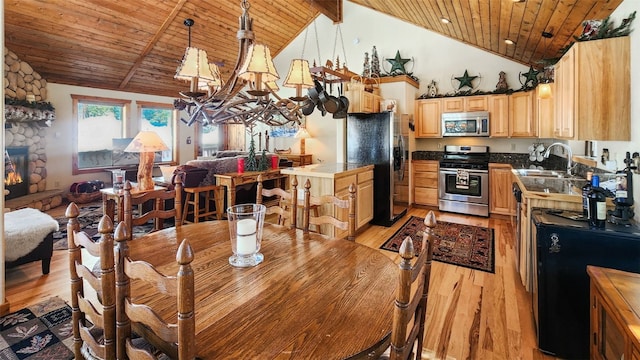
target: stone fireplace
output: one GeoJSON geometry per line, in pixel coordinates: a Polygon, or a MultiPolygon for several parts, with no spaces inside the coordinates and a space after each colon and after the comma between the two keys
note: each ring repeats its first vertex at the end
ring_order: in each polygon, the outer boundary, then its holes
{"type": "Polygon", "coordinates": [[[27,63],[19,59],[15,53],[5,48],[4,52],[5,70],[4,78],[5,108],[5,121],[4,125],[5,137],[5,150],[9,153],[12,164],[14,160],[20,167],[22,183],[10,185],[5,180],[5,190],[9,190],[9,194],[5,196],[5,200],[15,203],[18,198],[27,197],[28,201],[11,208],[18,208],[27,206],[42,210],[46,210],[61,204],[61,192],[57,191],[52,195],[44,195],[47,191],[47,170],[46,137],[49,127],[55,119],[54,109],[46,100],[46,81],[27,63]],[[17,149],[22,149],[22,155],[16,155],[17,149]],[[32,196],[42,192],[43,196],[32,196]]]}

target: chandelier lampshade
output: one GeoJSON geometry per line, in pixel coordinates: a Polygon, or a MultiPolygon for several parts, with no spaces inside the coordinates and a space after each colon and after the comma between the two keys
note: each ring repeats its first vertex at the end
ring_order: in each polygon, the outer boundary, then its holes
{"type": "Polygon", "coordinates": [[[242,79],[253,83],[253,92],[250,90],[246,92],[256,96],[262,96],[268,94],[268,91],[263,91],[262,84],[274,81],[280,78],[272,59],[269,48],[262,44],[252,44],[249,48],[245,61],[238,73],[238,77],[242,79]]]}
{"type": "Polygon", "coordinates": [[[193,47],[187,47],[186,51],[174,77],[177,79],[191,82],[190,92],[196,93],[201,86],[201,84],[219,85],[221,84],[219,71],[216,65],[208,63],[208,57],[206,51],[193,47]]]}
{"type": "Polygon", "coordinates": [[[291,98],[292,100],[299,101],[303,101],[306,97],[302,97],[302,88],[310,88],[314,86],[313,79],[311,75],[308,61],[303,59],[293,59],[290,66],[288,74],[283,85],[283,86],[287,87],[291,87],[296,89],[296,96],[291,98]]]}

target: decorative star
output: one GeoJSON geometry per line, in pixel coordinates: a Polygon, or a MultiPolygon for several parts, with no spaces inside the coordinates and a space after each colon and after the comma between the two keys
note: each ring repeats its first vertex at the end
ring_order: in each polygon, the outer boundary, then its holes
{"type": "Polygon", "coordinates": [[[399,50],[398,50],[395,56],[395,58],[389,58],[385,59],[392,65],[392,67],[389,73],[392,74],[396,73],[399,74],[406,74],[406,69],[405,71],[404,64],[405,64],[411,60],[412,59],[405,59],[400,57],[399,50]]]}
{"type": "Polygon", "coordinates": [[[539,73],[539,71],[537,71],[532,67],[530,65],[530,68],[528,72],[524,73],[520,73],[520,77],[525,77],[525,81],[523,84],[524,89],[528,87],[532,88],[536,87],[537,83],[538,83],[537,76],[539,73]],[[531,82],[531,84],[529,87],[529,82],[531,82]]]}
{"type": "Polygon", "coordinates": [[[463,87],[467,86],[472,89],[473,89],[472,81],[478,77],[479,76],[469,76],[468,72],[466,69],[462,77],[455,77],[456,80],[460,81],[460,84],[458,90],[463,88],[463,87]]]}

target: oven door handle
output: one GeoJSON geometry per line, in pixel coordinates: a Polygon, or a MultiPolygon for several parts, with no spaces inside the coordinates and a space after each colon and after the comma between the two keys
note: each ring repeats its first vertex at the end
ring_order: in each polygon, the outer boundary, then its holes
{"type": "MultiPolygon", "coordinates": [[[[479,175],[484,174],[488,174],[488,170],[483,170],[467,169],[463,169],[465,170],[470,174],[479,175]]],[[[447,174],[453,174],[453,175],[457,174],[458,169],[446,168],[440,168],[440,173],[447,174]]]]}

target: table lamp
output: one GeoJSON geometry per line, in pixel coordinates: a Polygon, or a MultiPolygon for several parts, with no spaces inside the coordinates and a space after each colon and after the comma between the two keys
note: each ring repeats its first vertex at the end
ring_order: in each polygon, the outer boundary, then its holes
{"type": "Polygon", "coordinates": [[[311,138],[310,134],[308,132],[305,127],[300,127],[294,137],[300,139],[300,154],[305,154],[305,139],[310,138],[311,138]]]}
{"type": "Polygon", "coordinates": [[[155,152],[168,150],[168,147],[156,133],[152,131],[140,131],[131,142],[124,150],[126,152],[135,152],[140,153],[140,159],[137,176],[137,186],[140,191],[154,190],[154,182],[152,178],[152,174],[155,152]]]}

